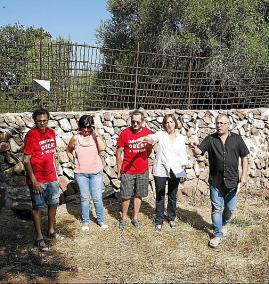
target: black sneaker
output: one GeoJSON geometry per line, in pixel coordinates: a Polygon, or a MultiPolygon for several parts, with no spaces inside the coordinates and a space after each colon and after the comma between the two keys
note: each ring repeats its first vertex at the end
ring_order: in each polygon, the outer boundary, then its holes
{"type": "Polygon", "coordinates": [[[34,245],[38,247],[39,251],[43,252],[47,252],[49,249],[44,240],[45,239],[39,239],[41,240],[36,240],[34,244],[34,245]]]}
{"type": "Polygon", "coordinates": [[[126,219],[121,219],[119,223],[119,228],[123,230],[126,229],[128,223],[126,219]]]}
{"type": "Polygon", "coordinates": [[[132,219],[131,222],[134,227],[139,228],[141,227],[141,223],[137,220],[139,219],[132,219]]]}

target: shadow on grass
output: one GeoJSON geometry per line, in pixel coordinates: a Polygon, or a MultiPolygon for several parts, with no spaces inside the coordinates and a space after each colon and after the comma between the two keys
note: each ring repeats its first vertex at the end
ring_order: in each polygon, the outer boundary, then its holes
{"type": "Polygon", "coordinates": [[[188,224],[194,228],[198,230],[204,231],[206,233],[211,236],[212,225],[203,219],[203,217],[199,214],[197,212],[184,209],[180,208],[177,208],[176,212],[177,218],[183,222],[188,224]]]}
{"type": "Polygon", "coordinates": [[[43,253],[39,252],[36,248],[33,247],[33,224],[31,220],[25,220],[17,218],[12,212],[12,210],[2,209],[0,213],[0,250],[1,254],[0,263],[0,281],[6,282],[27,283],[35,283],[40,281],[49,282],[57,281],[60,272],[70,272],[75,270],[75,268],[68,265],[68,260],[58,253],[53,250],[52,243],[49,252],[43,253]]]}
{"type": "MultiPolygon", "coordinates": [[[[118,198],[114,196],[110,196],[109,198],[104,199],[104,205],[109,215],[116,220],[119,221],[121,220],[121,200],[118,198]]],[[[150,220],[154,220],[155,214],[155,210],[152,206],[151,204],[144,200],[142,200],[140,211],[140,214],[147,216],[150,220]]],[[[131,198],[129,207],[128,212],[128,216],[131,220],[132,219],[133,215],[133,198],[131,198]]]]}

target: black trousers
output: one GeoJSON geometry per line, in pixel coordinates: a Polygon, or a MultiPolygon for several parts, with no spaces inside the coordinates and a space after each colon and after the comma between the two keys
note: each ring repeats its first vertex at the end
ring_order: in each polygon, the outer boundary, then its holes
{"type": "Polygon", "coordinates": [[[176,178],[173,172],[170,172],[170,177],[162,177],[154,176],[155,185],[156,191],[156,215],[155,224],[158,225],[162,224],[164,219],[165,196],[165,193],[166,181],[168,181],[168,204],[167,209],[168,221],[174,221],[176,217],[176,207],[177,197],[178,187],[180,180],[180,178],[176,178]]]}

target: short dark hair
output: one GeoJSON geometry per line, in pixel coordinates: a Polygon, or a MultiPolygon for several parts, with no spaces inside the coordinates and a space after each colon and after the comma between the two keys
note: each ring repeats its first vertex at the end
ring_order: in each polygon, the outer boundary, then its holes
{"type": "Polygon", "coordinates": [[[178,129],[179,125],[177,120],[175,116],[172,114],[166,114],[163,119],[162,125],[165,130],[166,130],[166,124],[169,117],[173,118],[172,119],[175,123],[175,129],[178,129]]]}
{"type": "Polygon", "coordinates": [[[46,109],[42,108],[39,108],[35,110],[32,115],[33,120],[35,121],[37,116],[40,115],[46,114],[49,120],[49,113],[46,109]]]}
{"type": "Polygon", "coordinates": [[[78,125],[79,129],[87,127],[94,127],[94,121],[93,116],[89,115],[82,115],[79,120],[78,123],[78,125]]]}
{"type": "Polygon", "coordinates": [[[141,111],[139,110],[135,110],[130,113],[131,118],[135,115],[140,115],[141,117],[142,122],[144,119],[144,113],[141,111]]]}

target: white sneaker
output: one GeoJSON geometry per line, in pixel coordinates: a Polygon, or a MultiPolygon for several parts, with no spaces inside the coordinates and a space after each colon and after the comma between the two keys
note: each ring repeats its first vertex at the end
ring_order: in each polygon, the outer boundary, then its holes
{"type": "Polygon", "coordinates": [[[90,229],[88,224],[86,223],[82,225],[81,230],[83,232],[89,232],[90,229]]]}
{"type": "Polygon", "coordinates": [[[210,240],[208,245],[212,248],[217,248],[219,245],[221,241],[221,237],[215,237],[210,240]]]}
{"type": "Polygon", "coordinates": [[[108,225],[103,223],[99,223],[99,226],[103,229],[108,229],[108,225]]]}

